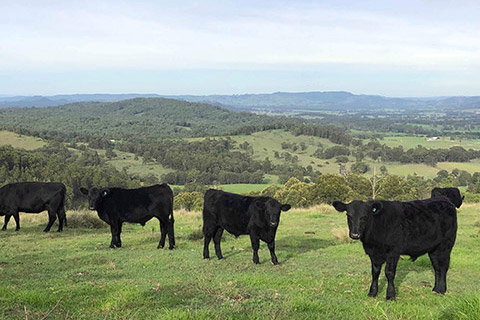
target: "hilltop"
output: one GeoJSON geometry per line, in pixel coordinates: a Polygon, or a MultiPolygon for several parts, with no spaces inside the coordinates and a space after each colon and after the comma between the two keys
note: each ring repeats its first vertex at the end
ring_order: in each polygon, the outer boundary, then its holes
{"type": "Polygon", "coordinates": [[[127,99],[138,98],[161,97],[194,102],[207,103],[222,106],[229,109],[249,111],[263,109],[279,111],[306,110],[335,110],[339,111],[354,110],[382,110],[387,109],[416,110],[420,109],[425,110],[432,109],[436,110],[451,109],[471,109],[480,107],[480,96],[462,97],[464,96],[419,98],[414,97],[402,98],[387,97],[378,95],[355,94],[345,91],[316,91],[312,92],[279,92],[263,94],[208,95],[170,95],[148,94],[80,94],[45,96],[28,96],[0,97],[0,107],[36,107],[55,106],[77,102],[114,102],[127,99]]]}

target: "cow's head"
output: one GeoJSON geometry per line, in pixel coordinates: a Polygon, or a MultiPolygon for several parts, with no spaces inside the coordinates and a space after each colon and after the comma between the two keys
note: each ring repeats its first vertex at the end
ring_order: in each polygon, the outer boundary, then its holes
{"type": "Polygon", "coordinates": [[[346,204],[340,201],[334,201],[332,205],[334,206],[337,211],[342,212],[346,211],[349,230],[349,234],[350,238],[357,240],[361,238],[364,232],[367,222],[369,218],[380,213],[383,208],[383,204],[380,202],[373,202],[353,201],[350,203],[346,204]]]}
{"type": "Polygon", "coordinates": [[[79,189],[82,193],[88,196],[89,208],[91,210],[96,210],[99,206],[105,197],[107,197],[110,193],[110,189],[108,188],[96,188],[94,187],[89,190],[83,187],[79,189]]]}
{"type": "Polygon", "coordinates": [[[270,227],[278,227],[280,219],[280,215],[281,211],[287,211],[292,207],[288,204],[281,204],[275,199],[271,198],[266,201],[263,201],[259,199],[254,201],[256,202],[254,204],[257,211],[261,213],[266,221],[267,225],[270,227]]]}

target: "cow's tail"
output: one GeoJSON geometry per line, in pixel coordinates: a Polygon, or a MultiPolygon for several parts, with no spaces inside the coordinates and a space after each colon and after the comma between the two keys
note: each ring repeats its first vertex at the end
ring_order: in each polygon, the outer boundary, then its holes
{"type": "Polygon", "coordinates": [[[63,193],[61,206],[60,211],[61,214],[59,218],[62,219],[63,219],[63,226],[67,227],[67,220],[65,207],[66,195],[66,186],[65,188],[64,184],[61,192],[63,193]]]}
{"type": "Polygon", "coordinates": [[[169,211],[169,219],[172,225],[174,222],[173,208],[174,206],[174,198],[173,194],[172,194],[170,206],[169,211]]]}

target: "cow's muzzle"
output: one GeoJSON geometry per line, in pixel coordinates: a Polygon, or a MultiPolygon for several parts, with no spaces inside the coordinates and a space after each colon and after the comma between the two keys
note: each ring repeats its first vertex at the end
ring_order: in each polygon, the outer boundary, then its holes
{"type": "Polygon", "coordinates": [[[350,237],[355,240],[361,239],[360,238],[360,234],[356,233],[350,233],[350,237]]]}
{"type": "Polygon", "coordinates": [[[89,206],[89,210],[94,210],[96,209],[92,206],[89,206]]]}
{"type": "Polygon", "coordinates": [[[279,225],[278,224],[277,222],[276,222],[270,222],[270,226],[274,227],[279,225]]]}

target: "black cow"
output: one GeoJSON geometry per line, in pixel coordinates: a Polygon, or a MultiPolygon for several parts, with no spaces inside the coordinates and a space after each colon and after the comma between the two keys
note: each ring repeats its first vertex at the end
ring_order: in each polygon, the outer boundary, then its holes
{"type": "Polygon", "coordinates": [[[458,209],[461,206],[465,196],[461,196],[460,192],[458,188],[450,187],[452,188],[436,188],[432,189],[431,194],[431,198],[442,197],[447,197],[458,209]]]}
{"type": "Polygon", "coordinates": [[[79,188],[83,194],[88,195],[89,207],[90,210],[96,210],[100,219],[110,225],[112,237],[110,248],[121,247],[121,241],[120,236],[123,222],[140,223],[143,227],[146,222],[155,217],[160,221],[161,237],[157,248],[163,248],[165,243],[165,239],[168,232],[169,245],[169,249],[175,248],[174,229],[173,206],[173,193],[170,187],[165,183],[160,185],[156,185],[135,189],[111,188],[92,188],[88,190],[84,188],[79,188]]]}
{"type": "Polygon", "coordinates": [[[235,236],[249,234],[253,251],[253,263],[259,264],[258,252],[260,239],[267,243],[271,256],[272,264],[279,264],[275,252],[275,236],[279,223],[281,211],[288,211],[291,205],[285,204],[281,204],[275,199],[268,197],[258,197],[246,196],[224,192],[219,190],[209,189],[205,194],[204,198],[203,219],[204,247],[203,257],[209,260],[209,244],[212,238],[215,245],[215,251],[219,260],[223,258],[221,251],[220,242],[224,229],[235,236]]]}
{"type": "Polygon", "coordinates": [[[5,215],[5,222],[1,230],[6,230],[9,221],[12,215],[16,223],[16,231],[20,230],[19,212],[32,213],[39,213],[48,209],[49,221],[43,232],[49,232],[58,215],[59,223],[58,232],[63,231],[63,224],[66,223],[66,216],[64,206],[66,189],[63,183],[23,182],[20,183],[10,183],[0,188],[0,215],[5,215]]]}
{"type": "Polygon", "coordinates": [[[456,207],[445,197],[407,202],[391,201],[354,201],[348,204],[336,200],[333,205],[337,211],[347,212],[349,235],[352,239],[360,239],[366,253],[370,257],[372,268],[372,281],[368,296],[376,297],[378,290],[378,279],[383,263],[386,262],[385,272],[388,282],[386,297],[388,301],[395,298],[395,292],[394,281],[397,265],[400,255],[408,255],[415,257],[428,253],[435,272],[435,284],[432,291],[442,294],[446,292],[446,276],[449,266],[450,254],[456,238],[457,224],[456,207]]]}

